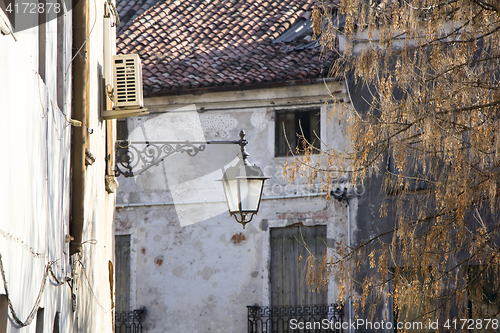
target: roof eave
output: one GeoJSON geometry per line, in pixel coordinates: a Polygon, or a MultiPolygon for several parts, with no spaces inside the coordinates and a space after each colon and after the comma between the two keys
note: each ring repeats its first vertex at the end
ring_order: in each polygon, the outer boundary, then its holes
{"type": "Polygon", "coordinates": [[[144,97],[158,97],[162,96],[185,95],[190,94],[195,95],[199,95],[207,93],[219,92],[238,91],[257,89],[274,88],[290,86],[313,84],[343,80],[343,78],[320,77],[320,78],[297,80],[293,80],[274,82],[265,82],[249,84],[222,86],[214,86],[202,88],[188,89],[183,89],[163,91],[151,92],[150,93],[144,92],[144,97]]]}

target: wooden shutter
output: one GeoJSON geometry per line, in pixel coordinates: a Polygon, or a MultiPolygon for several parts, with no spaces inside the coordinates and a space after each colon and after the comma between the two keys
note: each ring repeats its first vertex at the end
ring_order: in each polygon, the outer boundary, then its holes
{"type": "Polygon", "coordinates": [[[326,287],[319,293],[310,291],[310,287],[307,285],[306,276],[306,262],[309,255],[309,250],[317,258],[321,257],[326,251],[326,226],[309,226],[295,225],[283,228],[272,228],[270,234],[271,253],[270,264],[271,294],[271,306],[287,306],[321,304],[327,304],[327,291],[326,287]]]}
{"type": "Polygon", "coordinates": [[[115,277],[116,285],[116,312],[129,311],[130,297],[130,235],[117,235],[115,239],[116,273],[115,277]]]}

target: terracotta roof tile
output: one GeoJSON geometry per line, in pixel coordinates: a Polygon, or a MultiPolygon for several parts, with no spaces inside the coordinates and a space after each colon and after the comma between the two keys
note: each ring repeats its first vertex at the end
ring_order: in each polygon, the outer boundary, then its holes
{"type": "Polygon", "coordinates": [[[145,95],[157,95],[187,92],[193,89],[219,89],[249,88],[264,84],[279,84],[287,81],[313,79],[325,76],[334,57],[333,54],[322,55],[319,47],[310,47],[310,39],[293,35],[292,42],[273,42],[296,24],[301,24],[309,19],[315,0],[249,0],[245,1],[217,0],[117,0],[117,8],[122,20],[117,32],[118,38],[117,45],[118,53],[138,53],[141,57],[143,64],[144,87],[145,95]],[[308,43],[306,48],[296,49],[304,43],[308,43]]]}

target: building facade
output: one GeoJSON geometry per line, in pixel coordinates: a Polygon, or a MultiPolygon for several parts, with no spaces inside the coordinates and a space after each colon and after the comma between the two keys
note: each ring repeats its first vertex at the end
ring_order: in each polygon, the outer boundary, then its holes
{"type": "MultiPolygon", "coordinates": [[[[305,174],[289,184],[286,165],[294,162],[294,153],[303,154],[303,139],[322,149],[349,149],[343,130],[343,119],[332,120],[338,110],[346,107],[348,98],[343,82],[326,78],[334,54],[322,55],[317,41],[312,40],[311,13],[313,1],[271,1],[265,6],[253,1],[235,4],[228,1],[157,2],[151,1],[133,3],[124,1],[116,5],[122,21],[118,29],[118,53],[138,53],[142,59],[145,103],[150,115],[126,119],[118,125],[119,138],[124,139],[122,154],[117,157],[120,186],[117,196],[116,232],[117,274],[117,311],[137,310],[143,315],[142,324],[146,332],[251,332],[270,319],[264,307],[282,308],[290,314],[299,307],[322,305],[324,318],[342,317],[335,307],[339,293],[334,279],[317,292],[311,292],[306,267],[309,254],[319,258],[332,252],[338,242],[347,242],[350,220],[356,216],[356,197],[349,204],[324,198],[331,189],[350,187],[347,179],[333,178],[329,189],[309,183],[305,174]],[[234,144],[217,144],[217,141],[237,141],[240,130],[245,130],[250,162],[261,167],[267,177],[259,213],[244,229],[229,215],[220,179],[224,170],[237,163],[239,147],[234,144]],[[146,161],[156,148],[164,153],[151,163],[146,161]],[[255,327],[249,327],[249,318],[258,312],[255,327]],[[187,141],[199,143],[180,146],[187,141]]],[[[311,158],[320,159],[315,151],[311,158]]]]}
{"type": "MultiPolygon", "coordinates": [[[[116,228],[117,243],[124,243],[117,250],[117,257],[122,255],[124,268],[130,272],[130,278],[124,281],[123,292],[117,294],[117,305],[125,309],[147,309],[145,324],[149,332],[159,332],[169,327],[172,332],[193,331],[219,331],[221,327],[233,332],[247,332],[247,306],[286,306],[336,303],[337,293],[334,280],[320,293],[310,293],[304,265],[308,256],[308,245],[318,258],[334,247],[335,241],[345,240],[347,229],[347,207],[342,203],[325,199],[325,191],[315,184],[309,184],[304,176],[290,184],[285,176],[284,163],[293,163],[293,157],[276,156],[279,148],[276,139],[280,124],[274,120],[283,112],[296,117],[302,112],[316,113],[324,123],[330,110],[320,100],[329,95],[323,84],[291,88],[277,88],[270,90],[257,90],[242,92],[248,100],[231,92],[202,95],[203,102],[169,111],[172,98],[157,97],[145,100],[151,115],[139,118],[130,118],[127,122],[130,141],[177,141],[181,140],[204,141],[221,141],[236,140],[241,129],[245,130],[248,143],[249,161],[258,164],[269,178],[265,183],[260,211],[244,229],[229,215],[221,183],[222,171],[237,162],[238,146],[210,144],[194,157],[181,153],[171,155],[158,165],[130,178],[119,177],[120,185],[117,201],[116,228]],[[218,105],[223,111],[210,111],[200,114],[193,110],[194,106],[209,109],[218,105]],[[267,107],[269,102],[283,103],[284,107],[267,107]],[[301,256],[302,268],[294,272],[301,256]],[[309,105],[305,111],[300,105],[307,100],[309,105]],[[211,97],[223,102],[206,103],[211,97]],[[250,108],[247,101],[259,101],[250,108]],[[290,262],[282,261],[285,256],[290,256],[290,262]]],[[[340,124],[331,130],[321,126],[320,134],[324,144],[344,144],[340,124]]],[[[334,82],[328,87],[341,90],[343,86],[334,82]]],[[[128,275],[120,269],[117,274],[128,275]]],[[[197,97],[189,96],[191,102],[197,97]]]]}
{"type": "Polygon", "coordinates": [[[0,167],[0,266],[2,275],[0,285],[0,332],[112,332],[114,319],[114,238],[113,221],[116,183],[113,170],[115,120],[103,120],[100,113],[113,106],[106,96],[105,87],[112,82],[111,57],[115,50],[115,26],[118,22],[111,1],[92,2],[81,0],[72,8],[72,2],[43,3],[36,15],[28,16],[11,2],[3,2],[0,11],[0,105],[1,114],[0,127],[4,161],[0,167]]]}
{"type": "MultiPolygon", "coordinates": [[[[299,133],[322,149],[333,147],[345,150],[350,146],[343,133],[345,119],[331,117],[348,107],[364,115],[376,104],[377,88],[355,81],[348,75],[340,80],[324,81],[334,55],[322,53],[312,32],[311,17],[314,4],[308,1],[245,1],[148,1],[119,1],[117,8],[123,20],[119,28],[118,48],[121,53],[135,52],[141,56],[144,66],[144,83],[150,115],[121,122],[121,138],[138,141],[122,145],[127,158],[118,161],[133,178],[125,179],[117,199],[116,232],[117,246],[117,307],[123,311],[140,310],[147,332],[224,332],[282,332],[292,327],[274,326],[273,317],[289,323],[296,306],[326,304],[327,318],[334,317],[329,311],[340,292],[335,280],[330,280],[327,287],[316,293],[310,293],[303,264],[308,253],[317,257],[333,251],[339,241],[351,249],[371,243],[372,248],[391,243],[397,220],[396,195],[384,187],[384,177],[396,173],[389,145],[380,164],[374,165],[363,186],[354,188],[342,178],[331,179],[333,194],[340,202],[323,199],[324,191],[300,177],[292,184],[283,179],[286,163],[293,163],[292,153],[300,144],[299,133]],[[241,129],[246,130],[251,162],[258,164],[269,178],[266,182],[260,213],[243,231],[227,213],[221,186],[216,181],[227,167],[236,164],[237,146],[201,145],[205,140],[236,140],[241,129]],[[149,168],[139,157],[154,150],[157,144],[165,144],[168,157],[149,168]],[[188,140],[197,141],[199,145],[179,144],[188,140]],[[387,216],[381,217],[381,210],[387,210],[387,216]],[[273,312],[265,306],[281,309],[273,312]],[[143,153],[135,150],[142,144],[143,153]],[[135,170],[131,162],[139,162],[135,170]]],[[[367,308],[354,307],[351,301],[371,292],[362,282],[367,278],[380,279],[369,259],[360,257],[360,267],[347,282],[355,290],[345,298],[343,320],[349,324],[360,318],[365,324],[342,326],[349,332],[390,332],[409,326],[395,324],[402,319],[421,332],[431,326],[407,320],[392,303],[394,292],[405,275],[397,273],[399,269],[415,272],[415,267],[406,267],[394,261],[386,263],[390,281],[383,281],[384,290],[373,288],[367,308]]],[[[468,289],[460,290],[468,324],[480,310],[495,320],[498,315],[498,298],[492,272],[478,274],[479,266],[474,263],[465,269],[481,281],[482,288],[476,296],[468,289]]],[[[322,1],[323,6],[330,8],[334,24],[330,41],[336,43],[339,54],[351,47],[356,54],[379,39],[378,33],[368,34],[360,29],[350,46],[342,36],[345,18],[336,15],[340,1],[322,1]]],[[[425,306],[427,296],[422,292],[414,304],[425,306]]],[[[421,307],[408,311],[417,320],[423,312],[421,307]]],[[[392,44],[396,48],[405,45],[402,38],[392,44]]],[[[315,321],[315,316],[303,317],[304,321],[315,321]]],[[[415,182],[410,188],[424,190],[415,182]]],[[[442,324],[451,318],[437,317],[442,324]]],[[[420,283],[416,280],[406,282],[410,286],[420,283]]],[[[381,8],[389,2],[380,1],[381,8]]]]}

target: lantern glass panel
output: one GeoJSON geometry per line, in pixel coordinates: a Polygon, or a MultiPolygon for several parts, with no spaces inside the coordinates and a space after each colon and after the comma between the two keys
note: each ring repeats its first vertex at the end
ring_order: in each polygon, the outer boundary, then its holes
{"type": "Polygon", "coordinates": [[[240,179],[240,185],[241,207],[242,212],[257,212],[259,205],[261,194],[262,189],[264,180],[262,179],[240,179]]]}
{"type": "Polygon", "coordinates": [[[229,210],[232,213],[237,212],[239,211],[238,190],[238,180],[236,179],[232,179],[228,180],[223,180],[222,182],[229,210]]]}

